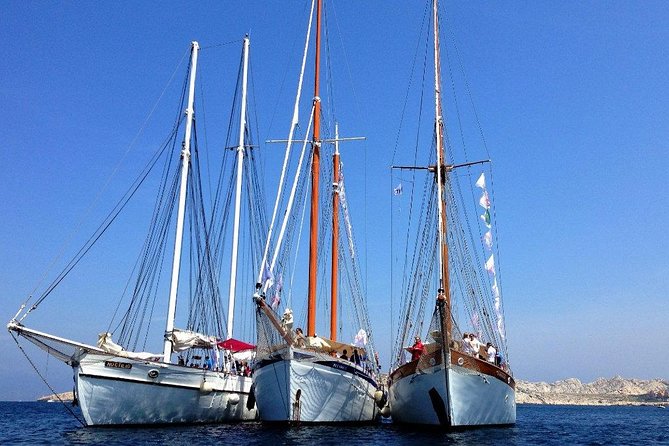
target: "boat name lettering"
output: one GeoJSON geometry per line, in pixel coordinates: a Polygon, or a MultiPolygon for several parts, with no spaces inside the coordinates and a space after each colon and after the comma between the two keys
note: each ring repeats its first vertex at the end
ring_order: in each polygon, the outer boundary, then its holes
{"type": "Polygon", "coordinates": [[[334,362],[332,364],[333,369],[334,368],[336,368],[341,370],[348,371],[349,367],[345,366],[345,365],[334,362]]]}
{"type": "Polygon", "coordinates": [[[133,364],[116,361],[105,361],[104,366],[105,364],[105,367],[115,368],[126,369],[131,369],[133,364]]]}

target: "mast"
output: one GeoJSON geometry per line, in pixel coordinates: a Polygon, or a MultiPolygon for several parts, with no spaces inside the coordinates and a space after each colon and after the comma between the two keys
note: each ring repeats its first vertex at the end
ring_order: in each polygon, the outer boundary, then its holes
{"type": "Polygon", "coordinates": [[[228,313],[227,330],[227,339],[233,338],[233,327],[235,296],[238,252],[238,246],[240,215],[242,180],[245,145],[244,137],[246,126],[246,108],[247,82],[248,74],[249,38],[247,34],[243,41],[243,62],[242,83],[241,114],[240,119],[239,140],[237,148],[237,162],[235,204],[232,247],[228,313]]]}
{"type": "Polygon", "coordinates": [[[445,318],[445,343],[447,346],[451,336],[451,308],[447,235],[446,206],[444,195],[444,190],[446,175],[446,168],[444,156],[444,126],[442,112],[441,94],[440,90],[441,86],[440,58],[438,12],[437,0],[433,0],[434,41],[435,117],[436,153],[437,165],[436,170],[437,176],[439,228],[438,227],[440,285],[439,298],[444,300],[446,313],[445,318]]]}
{"type": "Polygon", "coordinates": [[[338,248],[339,230],[338,219],[339,203],[340,181],[340,164],[339,143],[338,124],[335,124],[335,151],[333,157],[333,186],[332,207],[332,232],[331,289],[331,307],[330,330],[330,340],[337,341],[337,310],[338,288],[338,248]]]}
{"type": "Polygon", "coordinates": [[[317,0],[316,23],[315,62],[314,87],[314,121],[312,145],[312,167],[311,171],[312,187],[310,215],[310,238],[309,261],[308,304],[307,327],[307,336],[315,336],[317,270],[318,218],[319,179],[320,163],[320,114],[321,106],[319,94],[320,51],[321,17],[322,0],[317,0]]]}
{"type": "Polygon", "coordinates": [[[174,328],[174,322],[176,307],[176,301],[179,277],[183,233],[188,172],[190,160],[190,144],[194,111],[193,106],[194,100],[195,78],[199,46],[198,42],[192,41],[191,62],[189,81],[189,92],[187,109],[185,111],[187,118],[184,139],[182,146],[181,157],[182,167],[181,165],[180,187],[175,241],[172,274],[165,333],[163,362],[169,363],[171,359],[172,349],[172,343],[169,338],[174,328]]]}

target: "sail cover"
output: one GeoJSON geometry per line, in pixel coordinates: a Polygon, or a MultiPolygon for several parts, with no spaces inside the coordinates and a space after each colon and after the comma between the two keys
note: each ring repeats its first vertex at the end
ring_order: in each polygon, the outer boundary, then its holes
{"type": "Polygon", "coordinates": [[[97,345],[101,350],[119,356],[133,359],[148,360],[157,360],[164,356],[161,354],[146,352],[133,352],[124,350],[123,347],[115,343],[112,339],[111,333],[103,332],[98,335],[97,345]]]}
{"type": "Polygon", "coordinates": [[[214,337],[191,331],[174,329],[171,335],[171,340],[173,344],[173,350],[176,352],[181,352],[191,348],[202,348],[209,349],[216,345],[216,338],[214,337]]]}
{"type": "Polygon", "coordinates": [[[255,349],[255,345],[250,344],[231,338],[224,341],[218,343],[218,347],[235,352],[246,350],[255,349]]]}

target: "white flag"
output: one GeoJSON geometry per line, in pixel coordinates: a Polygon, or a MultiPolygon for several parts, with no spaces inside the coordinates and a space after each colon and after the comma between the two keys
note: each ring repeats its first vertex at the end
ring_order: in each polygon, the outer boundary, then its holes
{"type": "Polygon", "coordinates": [[[499,288],[497,284],[496,277],[493,281],[492,288],[493,295],[495,298],[496,302],[498,301],[500,297],[500,293],[499,288]]]}
{"type": "Polygon", "coordinates": [[[500,335],[503,340],[505,339],[503,327],[503,321],[501,316],[499,316],[497,321],[497,325],[498,331],[500,335]]]}
{"type": "Polygon", "coordinates": [[[485,184],[485,177],[483,172],[475,184],[478,187],[482,189],[485,189],[486,185],[485,184]]]}
{"type": "Polygon", "coordinates": [[[484,190],[482,195],[479,201],[480,206],[484,208],[485,209],[489,209],[490,207],[490,200],[488,195],[487,190],[484,190]]]}
{"type": "Polygon", "coordinates": [[[359,331],[354,338],[353,345],[359,347],[364,348],[367,343],[368,340],[367,335],[364,329],[360,329],[359,331]]]}
{"type": "Polygon", "coordinates": [[[495,276],[495,270],[494,257],[492,253],[487,261],[486,261],[485,266],[486,272],[487,270],[490,275],[495,276]]]}
{"type": "Polygon", "coordinates": [[[403,190],[402,183],[400,183],[393,191],[394,195],[401,195],[403,190]]]}
{"type": "Polygon", "coordinates": [[[270,287],[274,284],[274,277],[270,269],[269,265],[267,261],[265,261],[264,264],[262,280],[264,285],[266,289],[270,287]]]}
{"type": "Polygon", "coordinates": [[[483,240],[485,247],[489,250],[493,249],[492,248],[493,241],[492,237],[492,233],[491,230],[489,230],[484,234],[483,239],[483,240]]]}

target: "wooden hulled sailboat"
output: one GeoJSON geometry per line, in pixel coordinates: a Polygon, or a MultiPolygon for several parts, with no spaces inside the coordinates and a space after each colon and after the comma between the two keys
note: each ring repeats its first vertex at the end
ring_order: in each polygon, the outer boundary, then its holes
{"type": "MultiPolygon", "coordinates": [[[[500,296],[494,272],[494,261],[492,255],[484,265],[472,265],[472,257],[463,228],[458,219],[452,175],[456,169],[468,167],[479,163],[445,164],[445,129],[442,111],[439,36],[439,18],[437,0],[432,1],[434,55],[434,88],[435,94],[434,157],[436,164],[427,168],[432,174],[426,187],[432,193],[424,202],[424,208],[418,233],[424,238],[415,242],[414,263],[420,271],[405,271],[408,277],[404,300],[407,304],[401,316],[400,335],[396,347],[394,366],[389,376],[389,406],[394,422],[459,427],[514,424],[516,419],[515,383],[507,364],[501,362],[495,350],[482,348],[465,340],[464,325],[471,322],[474,326],[468,331],[479,334],[483,333],[501,350],[505,341],[500,308],[500,296]],[[412,302],[421,292],[427,304],[436,297],[427,335],[420,331],[423,325],[412,302]],[[453,303],[455,298],[464,300],[463,306],[469,313],[469,321],[458,320],[453,303]],[[412,361],[403,362],[407,349],[412,351],[412,361]],[[417,338],[414,347],[406,348],[406,340],[417,338]]],[[[485,209],[485,224],[490,228],[489,200],[482,175],[477,183],[485,192],[480,202],[485,209]]],[[[491,241],[489,231],[485,239],[491,241]]]]}
{"type": "MultiPolygon", "coordinates": [[[[35,330],[24,325],[25,316],[34,311],[82,258],[77,257],[44,293],[40,299],[25,312],[25,303],[7,326],[13,336],[23,337],[73,368],[75,386],[74,392],[86,424],[91,426],[104,425],[195,423],[253,420],[257,418],[257,410],[250,395],[252,379],[233,365],[233,355],[254,346],[232,339],[232,316],[234,308],[234,268],[231,289],[227,338],[218,297],[216,253],[212,250],[211,232],[207,227],[201,190],[194,122],[195,79],[199,48],[198,42],[192,42],[188,77],[185,116],[179,118],[168,139],[142,174],[146,176],[161,156],[165,158],[162,186],[157,195],[151,229],[142,250],[130,306],[120,322],[119,344],[112,341],[111,333],[101,333],[97,345],[90,345],[35,330]],[[152,316],[146,312],[162,287],[159,281],[161,264],[169,262],[163,248],[170,241],[167,234],[176,209],[176,218],[169,295],[162,353],[137,352],[133,346],[150,333],[147,324],[141,325],[137,323],[152,316]],[[175,325],[184,233],[184,220],[190,218],[191,279],[189,300],[192,304],[186,329],[176,329],[175,325]],[[183,143],[178,145],[179,129],[184,128],[183,143]]],[[[238,153],[242,153],[245,147],[244,136],[245,94],[243,92],[242,117],[238,153]]],[[[243,60],[244,92],[248,65],[248,37],[244,41],[243,60]]],[[[115,213],[90,240],[96,242],[115,217],[115,213]]],[[[133,193],[125,196],[115,210],[124,208],[133,193]]],[[[92,245],[87,244],[79,253],[86,253],[92,245]]],[[[184,110],[184,103],[179,103],[179,111],[184,110]]],[[[140,185],[136,181],[133,192],[140,185]]]]}
{"type": "MultiPolygon", "coordinates": [[[[284,194],[283,183],[296,125],[301,85],[298,90],[293,121],[287,142],[285,159],[264,258],[254,299],[257,305],[257,359],[253,375],[256,398],[261,421],[278,422],[328,423],[335,422],[367,422],[374,419],[378,410],[375,401],[378,386],[375,377],[378,367],[367,318],[366,307],[361,288],[354,289],[347,294],[351,300],[355,300],[356,316],[351,323],[357,332],[354,343],[345,343],[338,340],[340,322],[337,317],[340,274],[357,275],[341,281],[350,284],[360,281],[353,248],[352,234],[350,229],[344,233],[350,242],[340,249],[339,203],[345,204],[344,185],[340,170],[338,142],[347,138],[326,139],[321,136],[320,59],[321,0],[312,2],[311,17],[316,6],[315,83],[308,134],[313,122],[313,135],[310,141],[304,140],[289,196],[278,236],[272,237],[278,205],[284,194]],[[295,226],[297,214],[293,208],[300,190],[306,190],[305,151],[310,147],[311,199],[301,201],[310,208],[309,269],[306,334],[294,322],[291,308],[286,306],[280,317],[279,293],[290,294],[293,290],[282,284],[290,276],[293,260],[297,255],[285,228],[295,226]],[[334,143],[333,168],[330,309],[330,338],[316,336],[318,246],[320,158],[326,143],[334,143]],[[338,269],[340,261],[347,262],[346,274],[338,269]],[[273,245],[273,254],[269,256],[269,246],[273,245]]],[[[310,30],[308,31],[302,67],[303,72],[308,47],[310,30]]],[[[346,227],[350,228],[350,222],[344,205],[346,227]]]]}

